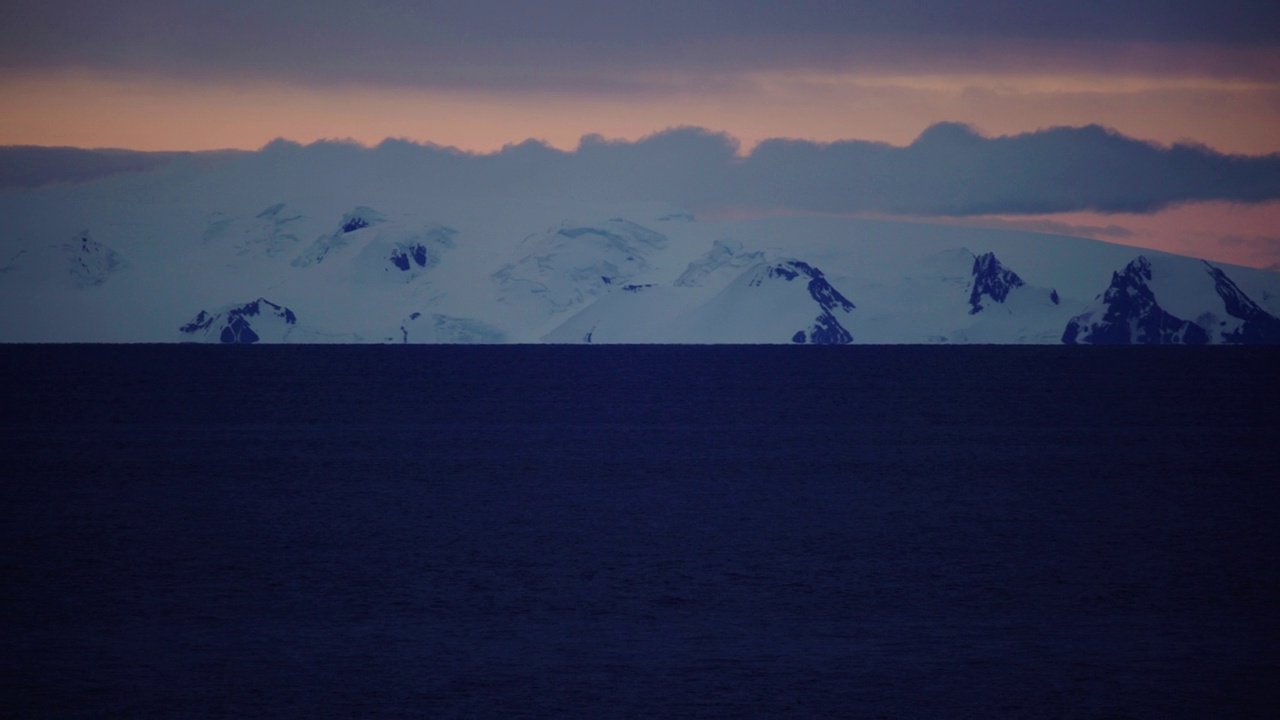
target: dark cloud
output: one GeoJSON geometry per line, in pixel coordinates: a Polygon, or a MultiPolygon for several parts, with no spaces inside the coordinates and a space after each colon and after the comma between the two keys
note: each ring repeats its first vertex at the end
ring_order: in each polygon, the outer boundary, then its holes
{"type": "Polygon", "coordinates": [[[758,146],[747,161],[746,175],[756,197],[778,196],[786,206],[833,212],[873,210],[892,213],[929,215],[1042,214],[1083,210],[1106,212],[1152,212],[1179,202],[1214,200],[1257,202],[1280,198],[1280,155],[1256,157],[1225,155],[1199,145],[1178,144],[1168,148],[1129,138],[1101,127],[1058,128],[1012,136],[985,138],[963,124],[941,123],[928,128],[914,143],[904,148],[857,141],[818,144],[801,141],[767,141],[758,146]]]}
{"type": "MultiPolygon", "coordinates": [[[[575,152],[565,152],[531,141],[488,155],[390,140],[370,150],[351,143],[318,143],[306,147],[281,140],[225,164],[227,170],[257,177],[303,178],[332,177],[333,181],[367,188],[375,195],[380,183],[409,184],[441,196],[562,196],[594,200],[651,200],[672,202],[695,210],[744,209],[837,213],[882,213],[923,216],[1034,215],[1076,211],[1112,213],[1150,213],[1178,203],[1217,200],[1251,203],[1280,199],[1280,154],[1261,156],[1226,155],[1200,145],[1161,146],[1130,138],[1097,126],[1052,129],[1018,135],[988,138],[962,124],[935,124],[906,148],[861,141],[826,143],[791,140],[766,140],[743,158],[733,137],[697,128],[675,128],[631,143],[587,136],[575,152]]],[[[108,160],[87,152],[74,164],[47,169],[46,174],[82,178],[108,160]]]]}
{"type": "MultiPolygon", "coordinates": [[[[983,43],[1021,42],[1029,59],[1053,41],[1192,43],[1274,49],[1280,42],[1280,3],[1237,0],[1135,0],[1038,2],[926,0],[911,3],[816,0],[800,3],[744,2],[740,0],[656,0],[603,3],[592,0],[461,0],[450,2],[319,0],[226,0],[216,3],[192,0],[17,0],[7,3],[0,35],[0,70],[73,68],[182,77],[210,76],[225,80],[262,78],[317,82],[354,81],[453,87],[516,87],[630,91],[656,81],[652,73],[679,71],[694,74],[767,67],[858,66],[928,62],[940,53],[952,70],[983,43]]],[[[1000,63],[1007,48],[982,61],[1000,63]]]]}
{"type": "Polygon", "coordinates": [[[149,170],[169,164],[184,153],[144,152],[124,150],[89,150],[77,148],[54,148],[23,146],[0,147],[0,189],[31,188],[58,182],[83,182],[116,174],[149,170]]]}

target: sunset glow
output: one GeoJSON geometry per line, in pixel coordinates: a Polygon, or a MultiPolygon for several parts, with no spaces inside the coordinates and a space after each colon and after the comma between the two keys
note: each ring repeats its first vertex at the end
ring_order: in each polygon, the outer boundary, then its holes
{"type": "Polygon", "coordinates": [[[1230,153],[1257,154],[1280,152],[1280,85],[1208,80],[1181,82],[1145,78],[972,76],[862,77],[839,74],[759,74],[719,88],[693,89],[655,96],[477,91],[359,85],[319,86],[256,81],[199,83],[160,79],[119,79],[71,73],[50,76],[0,79],[4,123],[0,128],[0,144],[123,148],[146,150],[256,149],[278,136],[305,143],[323,139],[351,139],[371,146],[390,136],[484,152],[532,138],[569,150],[587,133],[633,140],[670,127],[692,125],[726,132],[742,141],[744,152],[766,138],[782,137],[829,141],[858,138],[906,146],[931,124],[944,120],[968,123],[990,135],[1016,134],[1059,125],[1102,124],[1128,135],[1165,144],[1190,140],[1230,153]]]}
{"type": "MultiPolygon", "coordinates": [[[[860,3],[749,8],[716,0],[598,8],[572,0],[553,0],[535,9],[498,0],[427,8],[394,4],[232,2],[217,10],[184,1],[159,6],[135,0],[107,6],[65,0],[15,9],[0,46],[0,144],[153,150],[256,149],[279,137],[305,144],[332,138],[373,146],[390,137],[486,154],[531,138],[571,152],[587,134],[633,141],[673,127],[700,127],[736,138],[741,156],[766,139],[857,140],[908,146],[936,122],[964,123],[987,137],[1012,136],[1050,128],[1098,125],[1161,147],[1184,143],[1251,157],[1280,153],[1280,50],[1275,9],[1266,4],[1231,1],[1210,6],[1188,0],[1111,9],[1042,3],[1018,10],[982,1],[962,10],[930,1],[911,8],[860,3]]],[[[998,217],[990,221],[1119,229],[1105,238],[1266,266],[1280,261],[1274,203],[1265,205],[1184,207],[1149,215],[998,217]]]]}

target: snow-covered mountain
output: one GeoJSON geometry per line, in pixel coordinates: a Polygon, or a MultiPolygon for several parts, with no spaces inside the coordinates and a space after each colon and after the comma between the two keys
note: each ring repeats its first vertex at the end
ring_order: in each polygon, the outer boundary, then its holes
{"type": "Polygon", "coordinates": [[[231,344],[249,344],[259,342],[288,342],[291,333],[297,328],[297,318],[291,310],[259,297],[259,299],[248,303],[224,307],[212,312],[201,311],[188,323],[179,328],[180,333],[195,341],[231,344]]]}
{"type": "Polygon", "coordinates": [[[1257,304],[1222,269],[1207,262],[1172,256],[1152,258],[1140,256],[1113,275],[1111,285],[1081,313],[1071,319],[1064,332],[1063,343],[1071,344],[1280,344],[1280,321],[1257,304]]]}
{"type": "Polygon", "coordinates": [[[826,217],[763,217],[709,221],[668,203],[581,201],[562,196],[461,195],[374,173],[357,176],[320,172],[315,158],[265,152],[236,164],[213,169],[179,166],[88,183],[0,194],[6,225],[0,232],[0,341],[9,342],[749,343],[1280,343],[1280,275],[1082,239],[1009,231],[826,217]]]}
{"type": "Polygon", "coordinates": [[[105,282],[116,272],[122,269],[126,264],[123,258],[115,251],[103,244],[92,240],[87,230],[61,247],[66,270],[75,285],[82,287],[99,285],[105,282]]]}
{"type": "Polygon", "coordinates": [[[285,203],[277,203],[249,218],[232,218],[217,210],[208,219],[201,237],[202,244],[221,247],[234,254],[227,257],[227,266],[232,267],[242,267],[257,260],[262,255],[273,258],[297,252],[301,239],[291,230],[303,217],[289,211],[285,203]]]}
{"type": "MultiPolygon", "coordinates": [[[[972,273],[973,277],[969,301],[971,316],[983,311],[984,305],[1003,304],[1011,292],[1026,285],[1024,281],[1015,273],[1003,266],[993,253],[989,252],[974,258],[972,273]]],[[[1056,296],[1051,293],[1051,299],[1056,296]]]]}
{"type": "Polygon", "coordinates": [[[847,327],[856,306],[828,282],[822,271],[801,260],[784,259],[776,262],[757,264],[738,275],[726,288],[682,317],[674,338],[686,342],[715,342],[847,344],[854,340],[847,327]]]}
{"type": "Polygon", "coordinates": [[[666,247],[667,236],[621,218],[613,218],[594,225],[565,222],[554,228],[525,238],[518,248],[528,253],[513,262],[506,263],[492,274],[502,302],[528,310],[535,315],[561,313],[586,304],[652,269],[648,258],[666,247]]]}

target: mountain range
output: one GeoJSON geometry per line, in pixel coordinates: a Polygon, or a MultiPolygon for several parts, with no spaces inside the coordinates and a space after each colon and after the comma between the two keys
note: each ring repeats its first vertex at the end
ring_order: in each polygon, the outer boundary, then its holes
{"type": "Polygon", "coordinates": [[[0,233],[0,342],[677,343],[852,343],[1280,344],[1280,274],[1079,238],[946,225],[804,215],[702,216],[666,202],[621,202],[561,195],[458,193],[419,185],[388,170],[379,174],[328,172],[286,155],[265,168],[260,157],[212,166],[171,167],[80,183],[0,193],[4,225],[0,233]]]}

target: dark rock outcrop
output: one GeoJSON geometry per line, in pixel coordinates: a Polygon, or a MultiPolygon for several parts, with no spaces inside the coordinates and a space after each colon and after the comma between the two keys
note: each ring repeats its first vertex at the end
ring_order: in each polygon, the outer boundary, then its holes
{"type": "Polygon", "coordinates": [[[983,297],[987,298],[996,303],[1003,303],[1011,290],[1025,285],[1024,281],[1014,272],[1004,267],[992,252],[975,257],[973,265],[973,282],[969,300],[971,316],[984,310],[983,297]]]}
{"type": "Polygon", "coordinates": [[[259,317],[270,318],[272,322],[285,324],[289,326],[296,325],[297,319],[295,314],[288,308],[260,298],[249,303],[231,307],[212,313],[201,310],[193,320],[179,328],[179,332],[191,339],[220,342],[226,344],[249,344],[258,342],[261,338],[260,334],[254,329],[253,324],[259,317]]]}
{"type": "Polygon", "coordinates": [[[1280,319],[1269,314],[1250,298],[1219,268],[1205,262],[1209,275],[1215,280],[1215,290],[1222,299],[1227,314],[1242,321],[1238,327],[1223,334],[1222,342],[1230,344],[1280,344],[1280,319]]]}
{"type": "Polygon", "coordinates": [[[854,340],[850,332],[841,325],[833,311],[852,312],[856,307],[828,282],[822,272],[807,263],[797,260],[786,260],[770,266],[751,281],[750,286],[759,286],[767,279],[774,278],[789,282],[799,279],[806,281],[808,294],[819,306],[820,312],[811,325],[803,330],[797,331],[791,338],[791,342],[799,344],[848,344],[854,340]]]}
{"type": "Polygon", "coordinates": [[[1110,285],[1100,298],[1101,307],[1087,311],[1068,322],[1061,341],[1066,344],[1120,345],[1125,344],[1207,344],[1210,340],[1207,332],[1195,323],[1175,317],[1159,305],[1148,283],[1152,279],[1151,262],[1144,256],[1139,256],[1122,271],[1114,273],[1110,285]]]}

